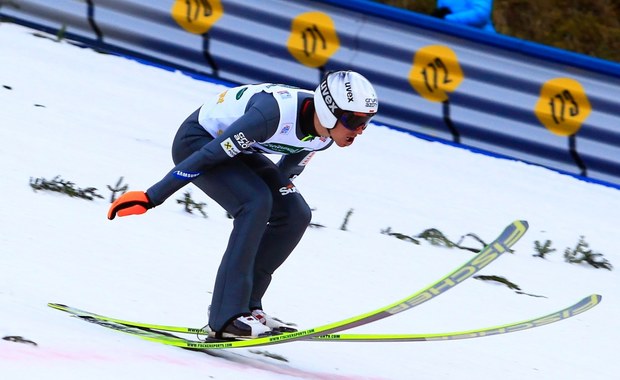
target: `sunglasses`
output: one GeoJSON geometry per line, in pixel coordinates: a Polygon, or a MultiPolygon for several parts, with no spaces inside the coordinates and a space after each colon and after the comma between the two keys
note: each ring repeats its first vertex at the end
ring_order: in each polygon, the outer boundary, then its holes
{"type": "Polygon", "coordinates": [[[374,113],[366,113],[358,112],[344,111],[338,110],[342,112],[338,119],[346,128],[353,131],[357,131],[361,128],[362,131],[365,130],[372,117],[374,116],[374,113]]]}

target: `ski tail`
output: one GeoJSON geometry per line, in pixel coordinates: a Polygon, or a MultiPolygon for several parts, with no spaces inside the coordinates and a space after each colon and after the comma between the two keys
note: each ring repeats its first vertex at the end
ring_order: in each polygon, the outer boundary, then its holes
{"type": "Polygon", "coordinates": [[[59,303],[48,303],[48,306],[55,309],[60,310],[81,318],[92,318],[107,322],[115,323],[133,327],[170,332],[193,334],[202,334],[206,335],[209,331],[200,328],[173,326],[139,322],[126,320],[102,315],[80,309],[59,303]]]}

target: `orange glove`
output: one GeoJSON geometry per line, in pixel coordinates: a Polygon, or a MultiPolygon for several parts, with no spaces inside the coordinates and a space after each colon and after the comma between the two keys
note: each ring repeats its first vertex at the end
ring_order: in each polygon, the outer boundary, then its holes
{"type": "Polygon", "coordinates": [[[146,211],[154,206],[145,192],[139,191],[131,191],[124,194],[113,202],[108,212],[108,219],[113,220],[117,214],[121,217],[129,215],[137,215],[145,213],[146,211]]]}

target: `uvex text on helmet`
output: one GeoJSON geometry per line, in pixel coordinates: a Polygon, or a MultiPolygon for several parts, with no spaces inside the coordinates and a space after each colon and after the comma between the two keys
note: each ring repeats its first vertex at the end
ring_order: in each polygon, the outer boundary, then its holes
{"type": "Polygon", "coordinates": [[[320,122],[325,128],[331,129],[335,127],[342,114],[346,112],[350,112],[364,114],[368,115],[368,119],[378,112],[378,101],[375,90],[372,85],[365,77],[358,73],[353,71],[336,71],[326,74],[314,93],[315,108],[320,122]]]}

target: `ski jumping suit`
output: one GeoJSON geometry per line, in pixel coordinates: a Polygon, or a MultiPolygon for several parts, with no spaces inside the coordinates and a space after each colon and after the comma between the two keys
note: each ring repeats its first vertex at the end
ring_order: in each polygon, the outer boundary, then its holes
{"type": "Polygon", "coordinates": [[[204,104],[181,124],[173,143],[172,156],[176,166],[160,181],[147,190],[147,194],[153,204],[157,206],[190,181],[223,207],[234,218],[233,229],[217,273],[210,311],[209,326],[219,332],[228,321],[255,308],[262,308],[261,300],[271,280],[272,274],[286,259],[299,242],[311,220],[310,208],[290,180],[300,174],[315,151],[326,149],[334,142],[328,138],[314,136],[314,106],[312,100],[313,92],[276,84],[258,84],[228,89],[204,104]],[[261,153],[279,154],[283,156],[277,164],[261,153]]]}

